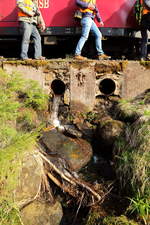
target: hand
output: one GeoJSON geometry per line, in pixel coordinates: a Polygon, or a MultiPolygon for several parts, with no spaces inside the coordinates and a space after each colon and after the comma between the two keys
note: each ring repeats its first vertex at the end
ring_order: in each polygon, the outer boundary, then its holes
{"type": "Polygon", "coordinates": [[[40,12],[37,10],[33,13],[35,13],[34,16],[40,16],[40,12]]]}
{"type": "Polygon", "coordinates": [[[46,28],[45,23],[42,23],[41,25],[40,23],[40,27],[41,31],[44,31],[46,28]]]}
{"type": "Polygon", "coordinates": [[[94,5],[90,3],[88,5],[88,9],[93,10],[95,10],[95,5],[94,5]]]}
{"type": "Polygon", "coordinates": [[[102,21],[98,24],[100,24],[100,26],[104,26],[104,23],[102,21]]]}

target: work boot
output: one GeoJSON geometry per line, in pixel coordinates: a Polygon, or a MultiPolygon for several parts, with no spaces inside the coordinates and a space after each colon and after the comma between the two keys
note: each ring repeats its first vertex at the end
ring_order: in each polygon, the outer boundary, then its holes
{"type": "Polygon", "coordinates": [[[145,57],[141,57],[140,60],[140,61],[144,62],[142,61],[146,61],[146,58],[145,57]]]}
{"type": "Polygon", "coordinates": [[[30,61],[33,59],[31,58],[21,58],[21,60],[30,61]]]}
{"type": "Polygon", "coordinates": [[[142,57],[141,56],[140,61],[150,61],[150,58],[148,57],[142,57]]]}
{"type": "Polygon", "coordinates": [[[46,60],[46,57],[42,56],[38,57],[40,58],[34,58],[37,60],[46,60]]]}
{"type": "Polygon", "coordinates": [[[76,55],[75,54],[74,59],[81,60],[87,60],[87,57],[84,57],[80,55],[76,55]]]}
{"type": "Polygon", "coordinates": [[[107,54],[102,54],[97,56],[98,60],[107,60],[111,58],[112,57],[105,55],[107,54]]]}

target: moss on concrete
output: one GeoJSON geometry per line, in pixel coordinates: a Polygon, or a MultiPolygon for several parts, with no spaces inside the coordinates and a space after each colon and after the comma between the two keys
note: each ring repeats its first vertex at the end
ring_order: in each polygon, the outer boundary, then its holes
{"type": "Polygon", "coordinates": [[[77,69],[80,70],[84,68],[86,68],[90,66],[93,66],[94,61],[92,60],[85,60],[81,61],[77,60],[73,60],[75,61],[72,61],[71,65],[72,67],[77,69]]]}
{"type": "Polygon", "coordinates": [[[110,61],[99,61],[99,62],[95,64],[95,71],[98,73],[112,73],[123,72],[126,67],[127,67],[128,61],[115,61],[117,60],[113,61],[114,60],[110,61]]]}
{"type": "Polygon", "coordinates": [[[17,66],[19,65],[23,65],[32,66],[36,68],[42,67],[48,64],[48,61],[44,60],[13,60],[11,61],[3,61],[3,64],[9,64],[17,66]]]}

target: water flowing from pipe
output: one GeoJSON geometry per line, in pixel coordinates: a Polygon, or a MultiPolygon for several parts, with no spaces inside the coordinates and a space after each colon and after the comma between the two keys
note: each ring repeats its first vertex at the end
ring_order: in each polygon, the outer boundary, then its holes
{"type": "Polygon", "coordinates": [[[75,136],[80,137],[82,136],[81,132],[77,131],[73,125],[65,124],[67,125],[61,125],[61,123],[58,117],[59,110],[59,106],[61,101],[61,95],[54,95],[53,100],[52,107],[51,111],[50,122],[53,127],[58,129],[58,131],[63,132],[67,132],[75,136]]]}
{"type": "Polygon", "coordinates": [[[60,126],[60,122],[58,118],[59,107],[61,99],[61,95],[54,95],[53,100],[51,112],[50,121],[53,126],[56,127],[60,126]]]}

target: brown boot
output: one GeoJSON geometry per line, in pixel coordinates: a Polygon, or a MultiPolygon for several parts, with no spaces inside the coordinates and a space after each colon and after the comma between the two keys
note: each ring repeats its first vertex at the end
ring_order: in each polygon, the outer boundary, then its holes
{"type": "Polygon", "coordinates": [[[105,55],[107,54],[102,54],[97,56],[98,60],[107,60],[111,58],[112,57],[105,55]]]}
{"type": "Polygon", "coordinates": [[[74,59],[81,60],[87,60],[87,57],[84,57],[80,55],[76,55],[75,54],[74,59]]]}
{"type": "Polygon", "coordinates": [[[43,56],[38,57],[40,58],[34,58],[37,60],[45,60],[47,59],[43,56]]]}

